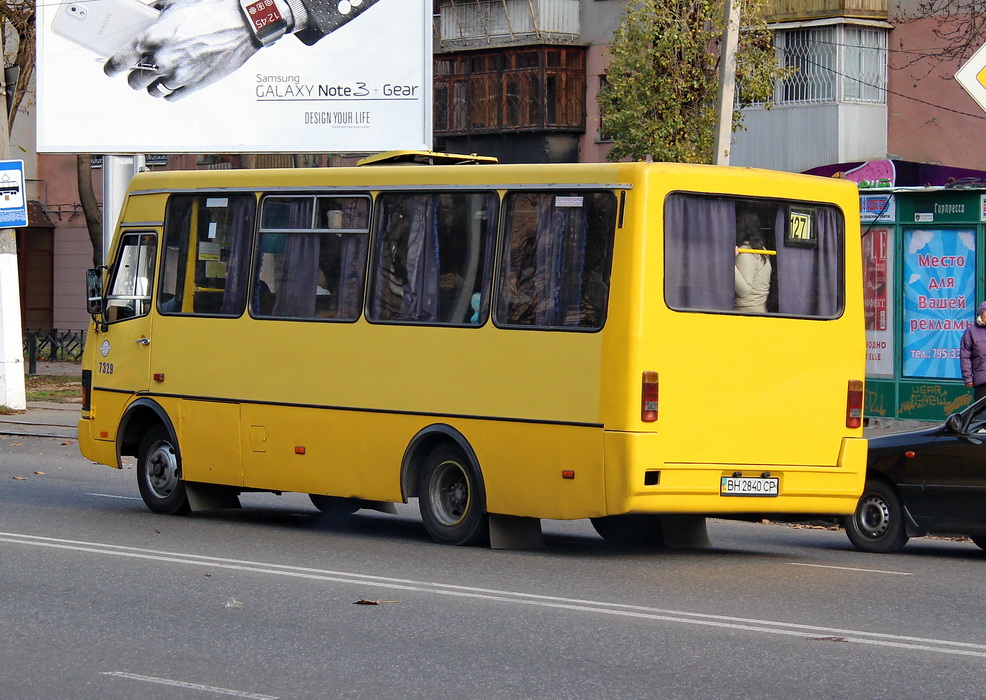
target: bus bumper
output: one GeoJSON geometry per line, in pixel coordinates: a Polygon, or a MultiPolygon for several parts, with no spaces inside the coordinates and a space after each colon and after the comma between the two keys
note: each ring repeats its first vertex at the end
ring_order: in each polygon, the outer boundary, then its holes
{"type": "Polygon", "coordinates": [[[80,451],[84,457],[94,462],[117,468],[123,468],[116,456],[115,440],[96,439],[93,434],[93,421],[87,417],[82,417],[78,423],[78,435],[80,451]]]}
{"type": "Polygon", "coordinates": [[[606,432],[606,451],[607,510],[610,515],[629,513],[688,513],[712,515],[805,515],[826,516],[847,515],[854,511],[865,481],[867,442],[864,438],[843,438],[836,463],[827,465],[691,463],[662,462],[658,459],[660,442],[658,434],[606,432]],[[776,479],[776,493],[731,495],[724,494],[723,479],[735,478],[776,479]]]}

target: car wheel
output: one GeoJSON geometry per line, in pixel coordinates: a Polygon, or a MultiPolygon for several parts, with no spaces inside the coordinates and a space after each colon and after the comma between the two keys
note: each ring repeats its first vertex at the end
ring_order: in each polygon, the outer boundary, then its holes
{"type": "Polygon", "coordinates": [[[659,515],[628,514],[591,518],[591,523],[598,534],[608,542],[619,546],[654,548],[664,546],[664,538],[659,515]]]}
{"type": "Polygon", "coordinates": [[[437,543],[456,545],[489,544],[489,525],[485,507],[485,498],[478,470],[458,446],[442,445],[433,450],[428,456],[419,476],[418,487],[419,508],[423,522],[429,534],[437,543]]]}
{"type": "Polygon", "coordinates": [[[847,535],[854,546],[861,551],[873,553],[887,553],[899,551],[906,543],[908,539],[904,524],[904,511],[902,502],[894,487],[880,480],[868,480],[853,515],[843,519],[847,535]]]}
{"type": "Polygon", "coordinates": [[[181,460],[179,451],[163,425],[157,425],[149,430],[143,439],[138,451],[137,468],[138,486],[142,499],[151,511],[162,514],[175,515],[188,513],[190,508],[184,483],[181,478],[181,460]]]}

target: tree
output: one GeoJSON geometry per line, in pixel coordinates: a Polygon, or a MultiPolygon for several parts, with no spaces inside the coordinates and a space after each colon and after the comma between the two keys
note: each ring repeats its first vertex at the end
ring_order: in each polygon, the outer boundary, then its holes
{"type": "Polygon", "coordinates": [[[8,133],[13,124],[15,116],[27,93],[26,89],[32,79],[35,65],[36,34],[35,19],[35,0],[0,0],[0,29],[2,36],[4,68],[16,67],[18,72],[13,100],[8,116],[8,133]]]}
{"type": "MultiPolygon", "coordinates": [[[[715,126],[717,122],[716,99],[718,84],[718,46],[723,32],[724,5],[722,0],[629,0],[621,23],[609,49],[610,62],[599,98],[604,131],[615,142],[608,156],[610,160],[652,158],[659,161],[707,163],[712,161],[715,126]]],[[[775,82],[788,71],[777,63],[772,34],[763,18],[763,0],[743,2],[742,31],[738,49],[736,81],[739,105],[771,100],[775,82]]],[[[738,108],[733,115],[733,131],[741,126],[742,115],[738,108]]]]}
{"type": "Polygon", "coordinates": [[[78,154],[76,160],[77,182],[81,205],[86,223],[88,233],[93,250],[93,267],[98,267],[103,264],[103,247],[102,216],[100,205],[96,197],[92,180],[91,154],[78,154]]]}

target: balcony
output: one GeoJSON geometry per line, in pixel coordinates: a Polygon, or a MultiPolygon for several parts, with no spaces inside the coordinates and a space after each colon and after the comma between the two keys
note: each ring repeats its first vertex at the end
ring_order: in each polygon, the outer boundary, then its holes
{"type": "Polygon", "coordinates": [[[771,0],[766,13],[770,22],[808,20],[835,17],[845,17],[884,20],[888,20],[888,0],[771,0]]]}
{"type": "Polygon", "coordinates": [[[579,13],[580,9],[579,0],[440,0],[439,13],[436,17],[436,51],[443,52],[466,49],[528,44],[572,44],[578,42],[580,33],[579,13]]]}

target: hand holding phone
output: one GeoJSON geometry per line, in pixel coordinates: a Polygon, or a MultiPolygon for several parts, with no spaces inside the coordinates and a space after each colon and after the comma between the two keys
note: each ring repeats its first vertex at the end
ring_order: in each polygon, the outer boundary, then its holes
{"type": "Polygon", "coordinates": [[[58,6],[51,27],[54,33],[93,52],[104,59],[110,57],[153,23],[159,16],[158,10],[139,0],[66,0],[58,6]]]}

